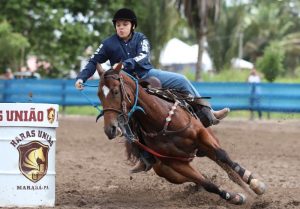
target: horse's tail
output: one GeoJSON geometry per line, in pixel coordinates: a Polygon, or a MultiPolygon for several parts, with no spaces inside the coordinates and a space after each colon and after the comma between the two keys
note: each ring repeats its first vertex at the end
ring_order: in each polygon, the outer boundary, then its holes
{"type": "Polygon", "coordinates": [[[127,158],[128,161],[134,164],[138,161],[140,153],[139,149],[135,143],[131,143],[126,140],[125,143],[126,152],[127,158]]]}

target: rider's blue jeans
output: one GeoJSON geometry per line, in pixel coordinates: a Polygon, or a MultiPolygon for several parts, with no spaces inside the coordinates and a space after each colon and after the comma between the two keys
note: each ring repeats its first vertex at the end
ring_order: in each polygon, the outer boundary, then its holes
{"type": "Polygon", "coordinates": [[[161,83],[163,88],[170,88],[175,89],[179,91],[191,94],[191,95],[199,97],[200,95],[199,93],[187,78],[183,75],[176,73],[167,71],[163,71],[158,69],[150,69],[147,74],[142,77],[142,79],[145,79],[153,76],[159,79],[161,83]]]}

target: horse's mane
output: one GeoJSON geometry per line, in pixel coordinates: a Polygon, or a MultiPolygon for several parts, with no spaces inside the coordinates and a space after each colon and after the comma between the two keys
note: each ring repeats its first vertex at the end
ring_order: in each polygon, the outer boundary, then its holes
{"type": "Polygon", "coordinates": [[[116,71],[115,70],[111,68],[112,69],[110,69],[106,71],[105,70],[104,76],[116,74],[116,71]]]}

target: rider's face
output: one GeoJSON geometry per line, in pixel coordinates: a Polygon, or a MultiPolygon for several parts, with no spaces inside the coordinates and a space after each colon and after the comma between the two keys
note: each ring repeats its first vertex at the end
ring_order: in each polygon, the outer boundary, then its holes
{"type": "Polygon", "coordinates": [[[128,39],[131,32],[131,28],[132,24],[130,21],[124,20],[117,20],[116,23],[116,30],[117,34],[121,39],[126,40],[128,39]]]}

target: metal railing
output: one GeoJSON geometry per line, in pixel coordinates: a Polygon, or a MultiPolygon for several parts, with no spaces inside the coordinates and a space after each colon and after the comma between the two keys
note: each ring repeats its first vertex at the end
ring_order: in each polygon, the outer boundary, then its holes
{"type": "MultiPolygon", "coordinates": [[[[193,82],[193,84],[202,96],[209,96],[213,98],[209,101],[215,109],[220,109],[224,107],[229,107],[233,110],[258,110],[270,112],[300,112],[300,84],[266,83],[255,84],[234,82],[193,82]]],[[[13,103],[17,102],[22,103],[28,102],[39,103],[54,103],[63,106],[75,106],[90,105],[90,102],[81,95],[79,91],[74,88],[74,80],[50,79],[38,80],[25,79],[21,80],[15,79],[17,80],[0,80],[0,103],[13,103]]],[[[101,104],[97,96],[97,88],[85,87],[84,92],[94,104],[101,104]]],[[[86,83],[93,85],[97,85],[99,81],[97,80],[91,80],[86,83]]]]}

